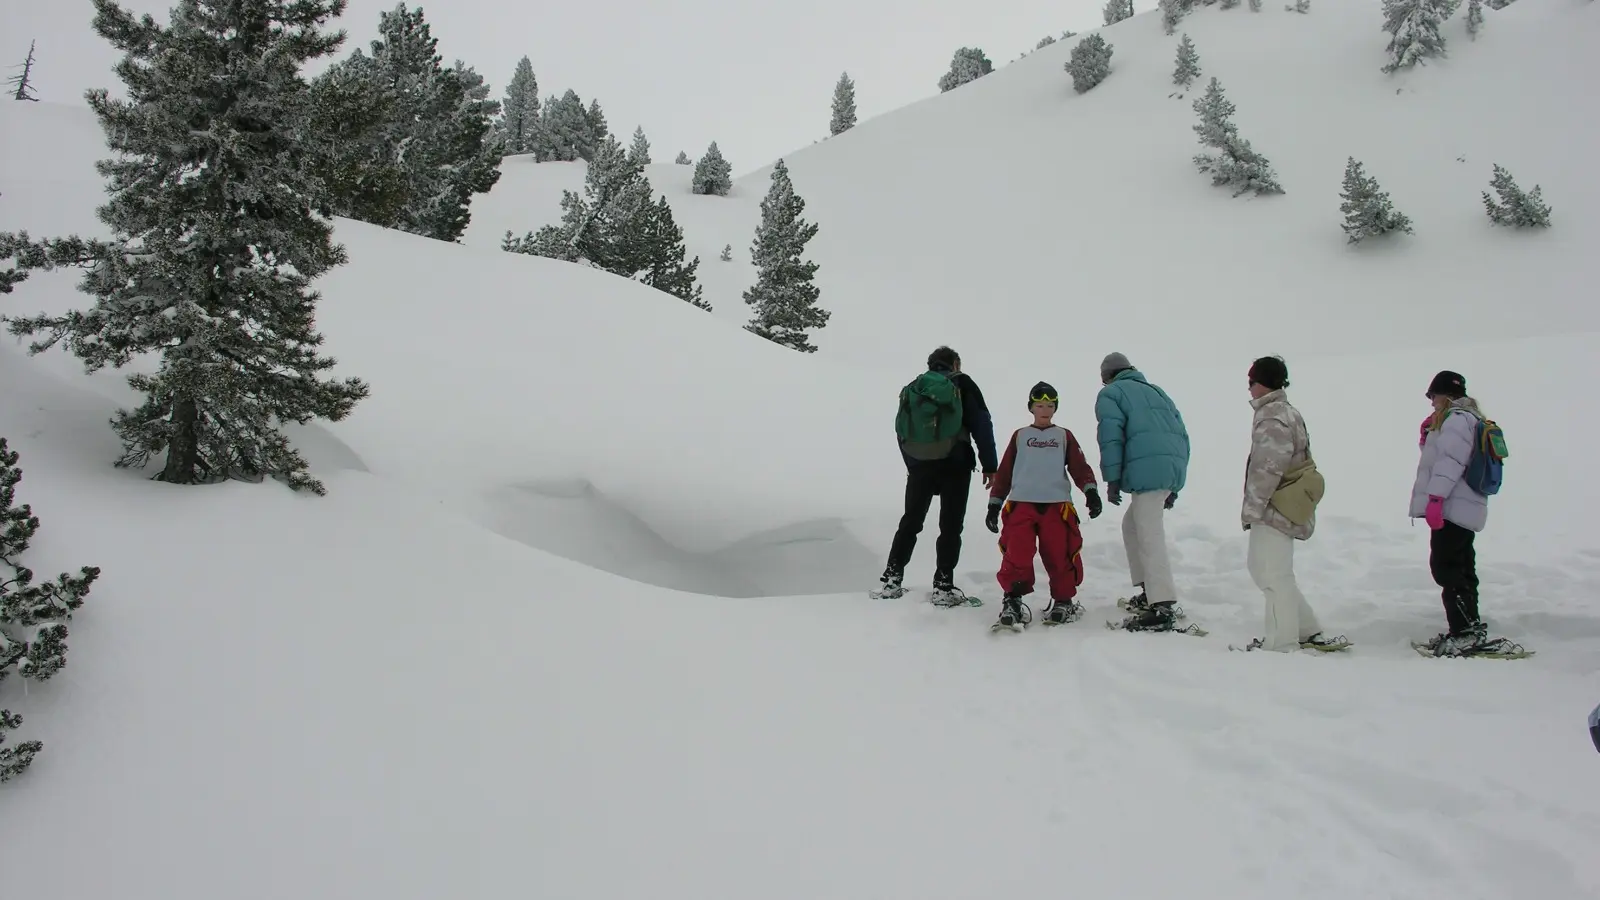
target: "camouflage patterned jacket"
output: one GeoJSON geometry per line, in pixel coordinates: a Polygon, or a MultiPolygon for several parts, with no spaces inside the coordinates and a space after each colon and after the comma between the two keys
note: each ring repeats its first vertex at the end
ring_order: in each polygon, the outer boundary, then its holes
{"type": "Polygon", "coordinates": [[[1295,525],[1271,506],[1271,498],[1279,487],[1284,473],[1304,463],[1309,457],[1309,437],[1303,417],[1289,402],[1283,389],[1250,401],[1254,409],[1251,450],[1247,461],[1241,519],[1244,526],[1268,526],[1299,540],[1309,539],[1315,528],[1315,517],[1302,525],[1295,525]]]}

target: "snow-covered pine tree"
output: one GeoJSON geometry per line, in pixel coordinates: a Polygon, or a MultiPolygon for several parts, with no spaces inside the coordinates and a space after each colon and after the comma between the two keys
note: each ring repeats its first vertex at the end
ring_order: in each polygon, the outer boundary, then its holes
{"type": "Polygon", "coordinates": [[[1192,0],[1159,0],[1158,5],[1161,12],[1161,19],[1164,32],[1169,35],[1174,34],[1177,26],[1192,7],[1192,0]]]}
{"type": "Polygon", "coordinates": [[[795,191],[785,163],[781,158],[774,166],[770,189],[761,204],[762,219],[752,245],[752,260],[758,269],[757,282],[741,296],[754,309],[752,319],[745,329],[764,338],[804,353],[814,353],[817,348],[809,342],[808,331],[825,327],[832,313],[816,306],[820,291],[813,282],[818,263],[803,260],[805,245],[817,234],[818,226],[802,219],[805,202],[795,191]]]}
{"type": "Polygon", "coordinates": [[[1308,14],[1310,10],[1310,0],[1295,0],[1295,3],[1285,5],[1285,11],[1294,12],[1304,14],[1308,14]]]}
{"type": "MultiPolygon", "coordinates": [[[[380,15],[379,38],[371,43],[371,56],[358,50],[317,80],[342,80],[346,85],[366,83],[366,92],[383,95],[389,115],[356,152],[322,148],[325,155],[359,154],[376,170],[398,169],[405,179],[405,196],[399,212],[389,222],[373,205],[373,198],[364,192],[334,196],[334,213],[445,241],[457,241],[470,219],[469,205],[474,194],[486,192],[498,181],[502,150],[493,124],[501,108],[478,73],[458,61],[454,68],[444,67],[420,8],[412,12],[402,5],[380,15]]],[[[359,109],[323,114],[320,119],[368,116],[367,110],[359,109]]],[[[364,92],[350,87],[329,93],[334,97],[366,97],[364,92]]],[[[333,143],[317,133],[318,143],[333,143]]]]}
{"type": "Polygon", "coordinates": [[[830,135],[838,135],[853,127],[857,121],[857,112],[855,100],[855,85],[846,72],[842,73],[836,85],[831,106],[830,135]]]}
{"type": "MultiPolygon", "coordinates": [[[[34,584],[34,572],[18,561],[41,525],[28,505],[15,506],[15,489],[22,477],[18,452],[9,449],[6,439],[0,436],[0,684],[14,671],[22,679],[41,682],[49,679],[66,664],[67,623],[82,604],[101,571],[96,567],[83,567],[77,575],[61,574],[52,581],[34,584]]],[[[31,740],[10,748],[0,747],[0,783],[8,780],[26,769],[43,745],[31,740]]],[[[21,717],[0,708],[0,744],[4,743],[5,733],[21,725],[21,717]]]]}
{"type": "Polygon", "coordinates": [[[498,127],[502,140],[502,151],[507,154],[526,154],[534,152],[536,132],[540,121],[541,112],[537,80],[528,57],[524,55],[518,63],[501,105],[501,115],[498,127]]]}
{"type": "Polygon", "coordinates": [[[636,126],[629,152],[634,161],[640,166],[652,164],[650,144],[641,126],[636,126]]]}
{"type": "Polygon", "coordinates": [[[1481,30],[1484,22],[1484,17],[1481,0],[1468,0],[1468,10],[1466,18],[1466,25],[1470,39],[1475,41],[1478,34],[1481,30]]]}
{"type": "Polygon", "coordinates": [[[702,288],[697,284],[698,256],[688,261],[682,231],[676,224],[666,196],[662,194],[653,206],[645,210],[640,222],[638,251],[644,266],[637,279],[641,282],[683,300],[700,309],[712,311],[711,305],[703,299],[702,288]]]}
{"type": "Polygon", "coordinates": [[[129,13],[112,0],[95,0],[94,29],[125,55],[117,67],[129,99],[114,99],[103,89],[87,94],[116,158],[99,162],[111,199],[98,213],[115,237],[108,243],[59,240],[52,251],[90,264],[79,289],[97,299],[91,309],[10,321],[13,335],[45,335],[29,348],[35,354],[63,342],[91,371],[122,366],[147,353],[160,354],[156,372],[134,374],[127,383],[146,398],[140,409],[118,411],[112,425],[125,447],[118,466],[144,466],[154,454],[166,454],[159,480],[182,484],[271,475],[322,494],[323,489],[281,430],[282,423],[343,419],[369,390],[359,379],[322,380],[335,361],[317,354],[323,338],[316,332],[314,279],[346,259],[332,240],[330,220],[318,212],[327,198],[306,133],[309,90],[299,71],[307,61],[330,54],[344,38],[321,27],[343,7],[342,0],[300,0],[296,3],[188,0],[174,8],[169,26],[129,13]]]}
{"type": "Polygon", "coordinates": [[[587,110],[576,92],[569,89],[559,98],[552,96],[545,103],[537,138],[538,146],[538,161],[574,161],[581,158],[589,138],[590,123],[587,110]]]}
{"type": "Polygon", "coordinates": [[[1516,184],[1510,172],[1496,163],[1491,184],[1499,198],[1498,204],[1487,191],[1481,194],[1488,215],[1494,224],[1518,227],[1549,227],[1552,208],[1542,200],[1540,185],[1536,185],[1531,192],[1524,192],[1516,184]]]}
{"type": "Polygon", "coordinates": [[[731,244],[727,244],[721,253],[719,259],[724,262],[732,260],[732,251],[731,244]]]}
{"type": "Polygon", "coordinates": [[[1124,20],[1130,18],[1134,13],[1132,0],[1107,0],[1103,10],[1103,16],[1104,24],[1108,26],[1124,20]]]}
{"type": "Polygon", "coordinates": [[[580,145],[580,158],[591,161],[602,143],[610,137],[607,120],[597,99],[592,99],[589,106],[584,112],[585,127],[583,140],[580,145]]]}
{"type": "Polygon", "coordinates": [[[947,92],[993,72],[993,64],[980,48],[963,47],[954,53],[949,69],[938,81],[938,86],[941,92],[947,92]]]}
{"type": "Polygon", "coordinates": [[[1198,55],[1194,44],[1188,35],[1184,33],[1178,47],[1176,59],[1176,66],[1173,77],[1173,84],[1187,88],[1201,72],[1198,55]]]}
{"type": "Polygon", "coordinates": [[[639,164],[609,135],[588,164],[583,196],[564,190],[561,205],[564,212],[559,224],[546,226],[519,239],[507,237],[502,246],[506,250],[574,262],[583,262],[630,278],[643,267],[636,265],[636,221],[650,202],[651,188],[639,164]]]}
{"type": "Polygon", "coordinates": [[[1107,77],[1113,48],[1097,33],[1085,38],[1075,45],[1064,68],[1071,74],[1075,92],[1084,93],[1098,85],[1107,77]]]}
{"type": "Polygon", "coordinates": [[[1268,160],[1254,151],[1249,142],[1238,135],[1237,128],[1231,120],[1235,107],[1226,97],[1219,80],[1212,76],[1205,94],[1191,105],[1201,119],[1193,128],[1202,144],[1219,152],[1197,154],[1193,160],[1201,172],[1210,172],[1214,186],[1227,186],[1235,188],[1233,197],[1251,191],[1259,195],[1284,193],[1268,160]]]}
{"type": "Polygon", "coordinates": [[[1381,190],[1375,178],[1366,175],[1362,163],[1349,156],[1343,180],[1341,211],[1345,217],[1342,227],[1352,245],[1370,237],[1380,236],[1391,232],[1414,233],[1408,217],[1394,209],[1388,193],[1381,190]]]}
{"type": "Polygon", "coordinates": [[[1427,58],[1445,56],[1445,40],[1439,28],[1454,12],[1460,0],[1384,0],[1383,6],[1385,18],[1384,30],[1392,35],[1387,49],[1392,60],[1380,70],[1387,75],[1423,63],[1427,58]]]}
{"type": "Polygon", "coordinates": [[[8,79],[8,83],[12,89],[12,98],[16,100],[38,101],[32,83],[32,73],[35,60],[35,42],[31,41],[29,50],[24,63],[17,67],[21,69],[20,73],[8,79]]]}
{"type": "Polygon", "coordinates": [[[1249,7],[1252,12],[1261,12],[1263,8],[1263,0],[1249,0],[1249,7]]]}
{"type": "Polygon", "coordinates": [[[673,163],[679,165],[691,165],[694,163],[685,151],[680,151],[673,163]]]}
{"type": "Polygon", "coordinates": [[[695,166],[692,181],[692,194],[712,194],[725,197],[731,189],[731,165],[724,159],[716,142],[712,141],[706,152],[695,166]]]}
{"type": "Polygon", "coordinates": [[[1046,35],[1037,42],[1035,49],[1035,51],[1055,43],[1057,39],[1051,35],[1046,35]]]}
{"type": "Polygon", "coordinates": [[[314,135],[318,157],[315,167],[336,211],[366,222],[392,228],[400,222],[411,194],[411,184],[403,161],[379,150],[397,120],[400,97],[356,67],[335,65],[310,83],[307,135],[314,135]]]}
{"type": "Polygon", "coordinates": [[[1240,4],[1240,0],[1221,0],[1220,4],[1220,8],[1225,10],[1237,8],[1240,4]]]}

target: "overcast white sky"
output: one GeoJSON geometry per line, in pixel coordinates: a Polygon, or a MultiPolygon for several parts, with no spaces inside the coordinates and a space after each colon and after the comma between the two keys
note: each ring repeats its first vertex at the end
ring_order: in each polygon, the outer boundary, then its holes
{"type": "MultiPolygon", "coordinates": [[[[556,4],[522,0],[432,0],[421,5],[447,64],[459,57],[488,77],[498,99],[519,57],[530,56],[543,96],[573,88],[586,101],[599,98],[613,132],[624,139],[643,124],[658,162],[670,161],[681,148],[697,158],[713,139],[740,174],[826,136],[832,90],[840,72],[848,71],[856,82],[858,109],[863,119],[937,93],[936,83],[958,46],[979,46],[999,67],[1031,49],[1040,37],[1100,26],[1103,0],[630,0],[565,0],[556,4]]],[[[0,0],[0,70],[23,61],[31,38],[38,42],[35,78],[41,100],[81,104],[84,91],[93,87],[119,88],[111,71],[117,55],[90,28],[93,7],[89,0],[0,0]]],[[[352,0],[336,24],[350,34],[342,55],[374,38],[379,11],[395,7],[395,0],[352,0]]],[[[164,20],[172,0],[124,0],[123,7],[164,20]]],[[[1136,9],[1152,7],[1154,0],[1137,0],[1136,9]]]]}

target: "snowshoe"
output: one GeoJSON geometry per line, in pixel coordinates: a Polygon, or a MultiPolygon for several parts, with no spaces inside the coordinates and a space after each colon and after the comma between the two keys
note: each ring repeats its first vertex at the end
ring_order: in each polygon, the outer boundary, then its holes
{"type": "Polygon", "coordinates": [[[1411,646],[1422,656],[1433,658],[1449,657],[1466,658],[1518,659],[1531,657],[1537,651],[1529,651],[1521,645],[1504,638],[1490,638],[1482,631],[1475,629],[1459,634],[1441,634],[1426,642],[1411,642],[1411,646]]]}
{"type": "MultiPolygon", "coordinates": [[[[1149,608],[1149,604],[1146,594],[1142,592],[1131,598],[1119,598],[1117,602],[1118,608],[1128,612],[1138,612],[1149,608]]],[[[1186,619],[1186,613],[1181,605],[1173,604],[1172,613],[1174,619],[1186,619]]]]}
{"type": "Polygon", "coordinates": [[[929,600],[933,605],[945,608],[951,608],[966,605],[977,607],[982,605],[982,600],[977,597],[965,594],[961,589],[952,586],[942,589],[936,587],[929,595],[929,600]]]}
{"type": "Polygon", "coordinates": [[[868,596],[873,599],[892,599],[902,597],[906,592],[903,583],[903,572],[892,567],[887,568],[881,577],[879,588],[868,592],[868,596]]]}
{"type": "Polygon", "coordinates": [[[1111,630],[1123,630],[1135,632],[1172,632],[1188,634],[1194,636],[1205,636],[1208,632],[1192,624],[1182,628],[1177,627],[1176,622],[1177,618],[1172,605],[1166,604],[1147,605],[1144,609],[1132,612],[1120,622],[1107,622],[1106,627],[1111,630]]]}
{"type": "Polygon", "coordinates": [[[1014,594],[1008,594],[1003,598],[1001,611],[997,620],[991,627],[991,632],[1009,630],[1016,633],[1021,633],[1032,620],[1032,612],[1030,607],[1022,601],[1020,595],[1014,594]]]}
{"type": "Polygon", "coordinates": [[[1084,607],[1072,601],[1057,602],[1053,601],[1044,613],[1044,623],[1048,626],[1057,626],[1078,621],[1084,613],[1084,607]]]}
{"type": "Polygon", "coordinates": [[[1346,636],[1341,635],[1329,637],[1320,632],[1300,641],[1300,648],[1323,652],[1339,652],[1347,649],[1353,645],[1346,636]]]}

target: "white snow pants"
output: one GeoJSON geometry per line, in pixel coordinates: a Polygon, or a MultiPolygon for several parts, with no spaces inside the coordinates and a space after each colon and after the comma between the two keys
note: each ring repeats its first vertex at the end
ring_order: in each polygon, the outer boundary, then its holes
{"type": "Polygon", "coordinates": [[[1131,493],[1129,507],[1122,520],[1122,529],[1132,585],[1142,585],[1150,604],[1175,602],[1178,598],[1166,544],[1163,519],[1165,502],[1171,492],[1164,490],[1131,493]]]}
{"type": "Polygon", "coordinates": [[[1318,633],[1321,629],[1314,612],[1298,587],[1293,569],[1294,538],[1269,526],[1256,524],[1249,529],[1248,554],[1248,568],[1253,581],[1265,596],[1265,627],[1262,650],[1288,652],[1298,650],[1302,640],[1318,633]]]}

